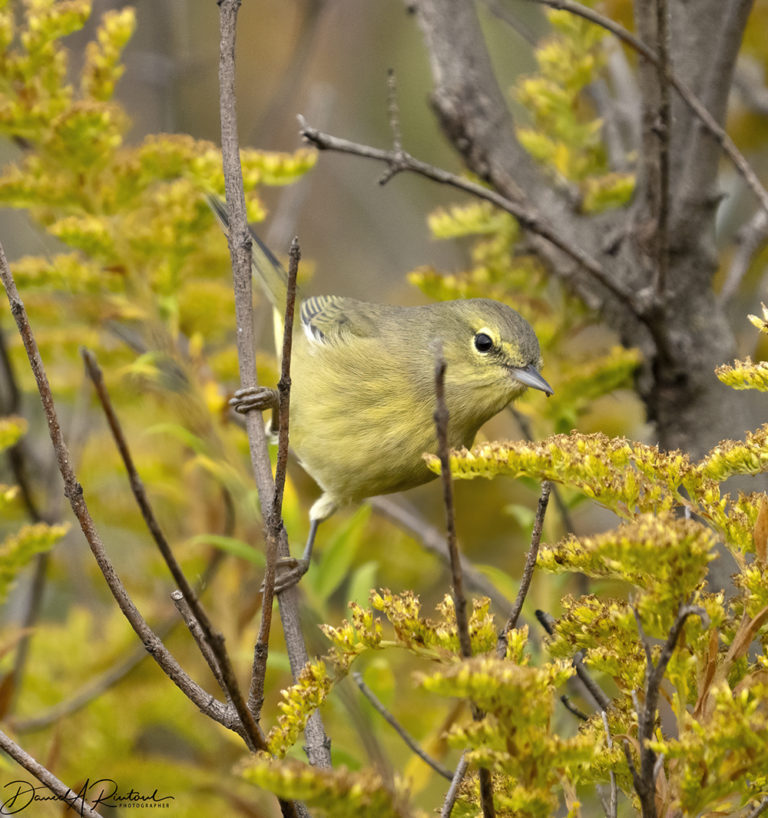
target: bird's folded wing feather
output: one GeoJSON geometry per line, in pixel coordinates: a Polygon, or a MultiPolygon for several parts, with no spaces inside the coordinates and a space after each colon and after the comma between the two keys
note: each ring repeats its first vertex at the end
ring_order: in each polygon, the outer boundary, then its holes
{"type": "Polygon", "coordinates": [[[374,334],[375,324],[371,317],[360,309],[361,303],[349,298],[329,295],[308,298],[302,302],[300,309],[300,318],[305,334],[312,343],[325,344],[342,343],[354,337],[368,337],[374,334]]]}

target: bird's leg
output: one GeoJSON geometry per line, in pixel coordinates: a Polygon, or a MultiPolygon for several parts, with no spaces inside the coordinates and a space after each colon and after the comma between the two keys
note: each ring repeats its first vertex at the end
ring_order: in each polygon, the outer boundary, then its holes
{"type": "Polygon", "coordinates": [[[309,564],[311,557],[317,530],[321,521],[318,519],[311,519],[308,537],[304,552],[302,558],[303,561],[309,564]]]}
{"type": "Polygon", "coordinates": [[[276,434],[279,429],[279,400],[277,390],[267,387],[257,386],[249,388],[237,390],[229,403],[235,411],[241,414],[245,414],[252,410],[265,411],[271,408],[272,414],[269,429],[270,434],[276,434]]]}
{"type": "Polygon", "coordinates": [[[278,560],[276,567],[275,593],[278,594],[297,584],[309,568],[315,537],[320,520],[312,518],[308,537],[304,552],[301,558],[286,558],[278,560]]]}
{"type": "Polygon", "coordinates": [[[275,590],[278,593],[295,585],[308,570],[314,543],[318,527],[321,522],[329,517],[337,510],[338,502],[332,495],[324,492],[313,505],[310,511],[310,528],[304,552],[300,559],[278,560],[278,576],[276,580],[275,590]]]}
{"type": "MultiPolygon", "coordinates": [[[[279,429],[279,400],[277,390],[261,386],[237,390],[229,403],[237,413],[244,414],[252,410],[264,411],[272,409],[272,418],[269,431],[275,434],[279,429]]],[[[276,574],[274,592],[278,594],[297,584],[301,578],[308,570],[317,529],[321,520],[316,518],[312,518],[308,537],[303,556],[298,559],[291,557],[278,560],[276,566],[276,574]]]]}

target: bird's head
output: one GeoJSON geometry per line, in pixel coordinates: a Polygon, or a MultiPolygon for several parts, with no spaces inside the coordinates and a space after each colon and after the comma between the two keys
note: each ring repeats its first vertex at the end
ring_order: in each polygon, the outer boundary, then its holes
{"type": "Polygon", "coordinates": [[[446,362],[446,383],[455,391],[466,394],[467,399],[499,410],[529,387],[543,391],[549,396],[553,390],[540,374],[541,358],[538,340],[530,324],[516,311],[504,304],[488,299],[469,299],[442,303],[450,320],[450,329],[443,335],[444,355],[446,362]]]}

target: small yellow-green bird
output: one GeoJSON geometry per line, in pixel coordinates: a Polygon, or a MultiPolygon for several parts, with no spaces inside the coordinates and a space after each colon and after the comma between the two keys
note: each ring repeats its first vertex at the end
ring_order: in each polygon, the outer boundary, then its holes
{"type": "MultiPolygon", "coordinates": [[[[338,296],[316,296],[302,301],[291,359],[290,442],[302,465],[324,492],[311,508],[309,536],[300,571],[306,571],[318,525],[343,505],[357,503],[368,497],[409,489],[435,478],[421,455],[436,451],[435,406],[435,345],[440,341],[446,365],[445,396],[449,414],[448,441],[451,447],[471,446],[480,427],[531,386],[550,395],[554,392],[539,373],[541,358],[538,340],[530,324],[512,308],[491,299],[456,300],[415,307],[380,305],[338,296]]],[[[275,308],[284,314],[287,285],[285,268],[253,233],[252,263],[254,275],[275,308]]],[[[276,404],[277,392],[260,388],[249,406],[247,394],[237,393],[238,408],[268,408],[276,404]]],[[[228,216],[220,199],[207,198],[224,229],[228,231],[228,216]]]]}

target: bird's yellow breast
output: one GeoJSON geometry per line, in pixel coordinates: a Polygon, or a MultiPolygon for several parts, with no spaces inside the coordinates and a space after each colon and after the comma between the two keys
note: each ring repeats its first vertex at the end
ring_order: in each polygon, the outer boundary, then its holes
{"type": "MultiPolygon", "coordinates": [[[[434,368],[434,356],[426,349],[422,361],[395,356],[379,338],[356,338],[352,344],[317,344],[297,333],[292,363],[291,422],[291,444],[306,470],[337,504],[356,502],[370,496],[404,490],[432,480],[435,475],[427,469],[422,454],[436,451],[434,368]],[[423,366],[424,372],[413,371],[416,366],[423,366]]],[[[476,395],[477,401],[465,390],[451,389],[450,380],[446,386],[449,412],[449,444],[454,447],[471,445],[479,426],[509,402],[511,396],[487,393],[476,395]]]]}
{"type": "Polygon", "coordinates": [[[434,448],[433,406],[414,395],[406,374],[375,340],[362,338],[352,346],[315,345],[297,336],[292,365],[291,422],[291,443],[305,468],[321,487],[339,502],[355,502],[369,496],[405,489],[425,482],[433,477],[424,464],[421,453],[434,448]],[[412,419],[405,424],[404,417],[412,419]]]}

